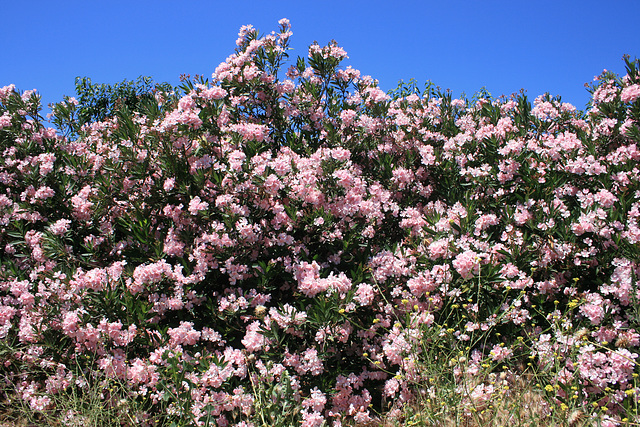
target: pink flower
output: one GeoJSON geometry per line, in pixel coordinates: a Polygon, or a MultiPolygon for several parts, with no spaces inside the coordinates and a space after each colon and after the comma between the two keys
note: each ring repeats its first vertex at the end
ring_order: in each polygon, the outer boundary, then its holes
{"type": "Polygon", "coordinates": [[[314,348],[308,348],[302,353],[301,357],[296,354],[292,355],[285,352],[285,364],[292,367],[301,375],[302,375],[308,372],[315,376],[320,375],[324,370],[323,363],[318,357],[318,351],[314,348]]]}
{"type": "Polygon", "coordinates": [[[7,335],[11,327],[11,320],[18,311],[13,307],[8,306],[0,305],[0,339],[4,339],[7,335]]]}
{"type": "Polygon", "coordinates": [[[264,141],[268,135],[269,131],[267,126],[258,124],[248,123],[238,123],[230,126],[230,130],[239,134],[247,141],[254,140],[260,142],[264,141]]]}
{"type": "Polygon", "coordinates": [[[402,362],[404,356],[411,351],[411,345],[407,340],[404,333],[394,326],[384,343],[383,348],[384,353],[388,360],[393,364],[400,365],[402,362]]]}
{"type": "Polygon", "coordinates": [[[61,236],[62,235],[67,232],[71,223],[71,221],[66,219],[60,219],[54,223],[49,227],[50,231],[55,235],[61,236]]]}
{"type": "Polygon", "coordinates": [[[319,280],[320,266],[314,261],[311,263],[303,262],[298,266],[296,267],[295,274],[298,281],[298,287],[302,293],[309,297],[312,297],[319,293],[327,290],[329,286],[327,282],[319,280]]]}
{"type": "Polygon", "coordinates": [[[200,94],[204,99],[211,100],[221,99],[225,97],[228,94],[226,90],[218,86],[213,86],[213,87],[203,90],[200,94]]]}
{"type": "Polygon", "coordinates": [[[407,281],[407,285],[411,292],[414,296],[419,297],[423,295],[427,292],[430,292],[436,289],[437,285],[435,281],[431,276],[430,270],[426,270],[421,272],[416,276],[411,278],[407,281]]]}
{"type": "Polygon", "coordinates": [[[500,222],[498,218],[495,214],[486,214],[481,216],[476,220],[475,225],[474,236],[480,236],[482,230],[483,231],[491,226],[496,225],[500,222]]]}
{"type": "Polygon", "coordinates": [[[185,245],[179,238],[179,237],[175,232],[173,226],[169,231],[165,239],[164,244],[163,252],[170,256],[182,257],[184,253],[184,249],[185,245]]]}
{"type": "Polygon", "coordinates": [[[189,322],[181,321],[179,328],[169,328],[167,333],[170,337],[170,344],[173,345],[183,345],[181,344],[193,345],[197,343],[201,336],[201,332],[193,329],[193,323],[189,322]]]}
{"type": "Polygon", "coordinates": [[[550,120],[558,117],[559,113],[555,106],[551,102],[543,101],[542,96],[538,96],[534,102],[535,106],[531,113],[536,117],[541,120],[549,121],[550,120]]]}
{"type": "Polygon", "coordinates": [[[45,186],[42,186],[35,192],[34,197],[36,199],[44,200],[48,198],[52,197],[55,195],[55,191],[49,187],[45,186]]]}
{"type": "Polygon", "coordinates": [[[11,120],[12,118],[10,113],[9,112],[5,112],[1,117],[0,115],[0,129],[11,126],[11,120]]]}
{"type": "Polygon", "coordinates": [[[94,191],[90,186],[84,186],[79,193],[71,198],[71,202],[73,207],[73,212],[75,217],[80,220],[89,220],[91,216],[93,203],[88,200],[89,195],[94,191]]]}
{"type": "Polygon", "coordinates": [[[350,279],[346,276],[344,272],[341,272],[336,276],[332,271],[326,279],[320,279],[323,283],[322,287],[326,286],[328,290],[329,289],[337,292],[341,295],[345,295],[352,287],[352,283],[350,279]]]}
{"type": "Polygon", "coordinates": [[[152,284],[159,283],[166,276],[173,277],[171,266],[165,260],[161,260],[155,263],[144,265],[140,265],[136,267],[133,273],[134,281],[128,286],[130,291],[135,294],[136,293],[141,292],[145,284],[152,284]]]}
{"type": "Polygon", "coordinates": [[[102,290],[107,285],[108,279],[107,270],[99,268],[94,269],[90,270],[85,273],[79,270],[74,274],[71,284],[78,290],[83,289],[102,290]]]}
{"type": "Polygon", "coordinates": [[[264,180],[263,187],[268,194],[272,196],[276,196],[279,190],[283,188],[283,185],[280,179],[275,174],[271,174],[264,180]]]}
{"type": "Polygon", "coordinates": [[[586,303],[580,306],[579,311],[586,317],[595,325],[600,324],[603,319],[605,314],[604,305],[604,299],[599,294],[595,293],[587,292],[585,297],[586,299],[586,303]]]}
{"type": "Polygon", "coordinates": [[[344,127],[349,127],[354,122],[355,118],[357,115],[356,111],[352,110],[342,110],[340,114],[340,117],[342,121],[344,127]]]}
{"type": "Polygon", "coordinates": [[[196,104],[192,97],[188,96],[184,96],[179,100],[179,104],[178,105],[179,109],[183,111],[190,110],[194,108],[196,104]]]}
{"type": "Polygon", "coordinates": [[[392,397],[396,395],[400,388],[400,384],[398,380],[394,378],[391,378],[385,382],[384,388],[383,392],[386,397],[392,397]]]}
{"type": "Polygon", "coordinates": [[[298,326],[302,324],[306,321],[307,317],[307,313],[297,311],[295,308],[288,304],[284,304],[282,311],[278,311],[278,310],[272,307],[269,311],[269,315],[273,321],[277,323],[280,328],[286,329],[292,326],[298,326]]]}
{"type": "Polygon", "coordinates": [[[393,253],[387,250],[383,250],[378,253],[369,261],[369,265],[373,270],[373,275],[376,281],[380,283],[385,282],[390,277],[396,277],[404,275],[408,273],[407,260],[400,254],[397,256],[393,253]]]}
{"type": "Polygon", "coordinates": [[[254,321],[247,327],[245,336],[242,340],[242,343],[249,352],[254,352],[261,349],[265,344],[265,337],[260,333],[261,325],[259,321],[254,321]]]}
{"type": "Polygon", "coordinates": [[[436,160],[435,151],[432,145],[422,145],[418,147],[421,158],[421,163],[425,166],[431,166],[435,164],[436,160]]]}
{"type": "Polygon", "coordinates": [[[616,267],[611,276],[609,283],[605,283],[600,286],[601,293],[605,295],[612,294],[618,298],[622,305],[629,305],[632,300],[634,286],[633,273],[634,264],[630,260],[623,258],[615,258],[611,264],[616,267]]]}
{"type": "Polygon", "coordinates": [[[350,159],[351,153],[348,149],[338,147],[330,150],[330,156],[336,160],[339,161],[347,161],[350,159]]]}
{"type": "Polygon", "coordinates": [[[479,273],[480,269],[480,258],[476,252],[469,250],[467,250],[456,257],[452,263],[457,272],[464,278],[462,279],[468,279],[479,273]]]}
{"type": "MultiPolygon", "coordinates": [[[[369,87],[363,92],[370,97],[369,98],[368,101],[376,103],[382,102],[386,101],[390,99],[389,95],[378,87],[369,87]]],[[[344,57],[346,57],[346,52],[342,51],[344,53],[344,57]]]]}
{"type": "Polygon", "coordinates": [[[634,101],[640,97],[640,84],[635,84],[626,87],[622,90],[621,95],[621,101],[625,103],[633,102],[634,101]]]}
{"type": "Polygon", "coordinates": [[[56,158],[53,153],[45,153],[38,156],[38,161],[40,162],[40,166],[39,171],[41,176],[45,176],[49,174],[49,173],[53,171],[54,163],[56,158]]]}
{"type": "Polygon", "coordinates": [[[234,151],[230,153],[228,158],[231,169],[235,171],[240,171],[242,168],[243,163],[246,157],[246,156],[243,151],[235,150],[234,151]]]}
{"type": "Polygon", "coordinates": [[[291,80],[286,80],[278,84],[277,89],[277,90],[279,94],[286,94],[291,93],[294,91],[295,87],[295,83],[291,80]]]}
{"type": "Polygon", "coordinates": [[[494,398],[495,387],[493,385],[479,384],[473,389],[469,395],[469,397],[473,405],[482,407],[489,401],[494,398]]]}
{"type": "Polygon", "coordinates": [[[77,330],[80,319],[77,311],[72,311],[64,314],[62,322],[62,329],[64,333],[70,336],[74,336],[74,335],[77,330]]]}
{"type": "Polygon", "coordinates": [[[504,347],[499,345],[495,345],[490,352],[490,355],[493,361],[500,362],[506,359],[510,358],[513,353],[513,351],[509,348],[504,347]]]}
{"type": "Polygon", "coordinates": [[[616,196],[609,191],[605,189],[601,189],[595,194],[594,199],[601,205],[606,208],[611,208],[618,199],[616,196]]]}
{"type": "Polygon", "coordinates": [[[197,215],[199,211],[205,210],[208,209],[209,205],[207,202],[201,201],[200,197],[196,196],[190,201],[188,211],[193,215],[197,215]]]}
{"type": "Polygon", "coordinates": [[[426,226],[427,222],[422,215],[418,209],[412,207],[408,207],[401,214],[403,218],[400,223],[400,227],[405,228],[411,228],[412,235],[418,235],[421,233],[422,227],[426,226]]]}
{"type": "Polygon", "coordinates": [[[2,101],[9,97],[15,90],[15,86],[14,84],[10,84],[10,85],[0,88],[0,101],[2,101]]]}
{"type": "Polygon", "coordinates": [[[169,178],[164,181],[163,188],[166,192],[173,190],[175,185],[175,178],[169,178]]]}
{"type": "Polygon", "coordinates": [[[310,396],[302,402],[302,406],[306,408],[314,411],[319,413],[323,410],[327,402],[326,395],[315,386],[310,392],[310,396]]]}
{"type": "Polygon", "coordinates": [[[465,105],[465,101],[461,99],[455,99],[451,101],[451,106],[455,108],[463,108],[465,105]]]}
{"type": "Polygon", "coordinates": [[[290,28],[291,26],[289,19],[285,18],[283,18],[279,20],[278,23],[280,25],[286,29],[290,28]]]}
{"type": "Polygon", "coordinates": [[[320,413],[315,411],[313,412],[308,412],[307,410],[303,410],[302,413],[303,419],[301,427],[319,427],[325,424],[325,419],[320,413]]]}
{"type": "Polygon", "coordinates": [[[159,376],[156,372],[156,368],[153,364],[148,364],[141,359],[137,357],[131,364],[131,365],[127,371],[127,378],[131,383],[136,384],[144,384],[150,386],[152,386],[157,383],[159,376]]]}
{"type": "Polygon", "coordinates": [[[373,301],[375,296],[375,292],[374,288],[370,284],[364,283],[360,283],[357,288],[354,298],[354,300],[362,306],[366,306],[371,305],[373,301]]]}
{"type": "Polygon", "coordinates": [[[430,259],[435,260],[443,257],[445,258],[449,256],[449,245],[450,243],[448,239],[443,238],[435,241],[430,244],[428,248],[429,254],[430,259]]]}

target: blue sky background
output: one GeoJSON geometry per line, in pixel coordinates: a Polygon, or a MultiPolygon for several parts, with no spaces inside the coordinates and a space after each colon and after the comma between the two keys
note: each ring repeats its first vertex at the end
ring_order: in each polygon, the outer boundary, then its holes
{"type": "Polygon", "coordinates": [[[89,76],[94,83],[114,83],[144,75],[152,76],[155,81],[178,84],[181,73],[211,75],[218,64],[233,52],[238,31],[242,25],[251,24],[263,33],[277,30],[279,18],[288,18],[293,26],[291,57],[306,56],[308,45],[317,40],[322,46],[334,38],[350,55],[345,63],[377,79],[384,90],[395,89],[399,80],[416,79],[421,85],[428,80],[458,96],[463,92],[470,96],[484,86],[494,96],[516,92],[523,88],[531,100],[544,92],[562,96],[562,100],[582,109],[590,97],[583,86],[605,68],[624,75],[623,53],[640,58],[640,0],[610,0],[606,2],[587,0],[512,0],[332,1],[211,1],[118,0],[78,1],[4,0],[1,8],[0,41],[2,48],[0,59],[0,87],[12,83],[22,90],[37,88],[43,98],[43,104],[60,101],[64,95],[74,95],[75,76],[89,76]]]}

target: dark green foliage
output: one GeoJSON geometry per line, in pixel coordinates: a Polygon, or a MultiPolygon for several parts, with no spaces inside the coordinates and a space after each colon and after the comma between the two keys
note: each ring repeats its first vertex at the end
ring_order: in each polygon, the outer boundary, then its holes
{"type": "Polygon", "coordinates": [[[159,90],[165,92],[172,92],[173,88],[168,82],[156,84],[150,76],[140,76],[134,81],[124,80],[113,85],[93,83],[89,77],[77,77],[75,82],[79,105],[77,116],[80,125],[87,123],[102,121],[114,115],[116,111],[125,106],[131,112],[140,110],[147,100],[154,100],[154,94],[159,90]]]}

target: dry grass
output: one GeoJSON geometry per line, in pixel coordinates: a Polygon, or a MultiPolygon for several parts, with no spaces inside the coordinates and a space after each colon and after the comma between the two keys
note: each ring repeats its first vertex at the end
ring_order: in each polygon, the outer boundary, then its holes
{"type": "MultiPolygon", "coordinates": [[[[481,384],[476,384],[454,388],[446,384],[438,384],[436,393],[418,398],[413,402],[386,414],[379,422],[370,424],[371,427],[428,426],[439,427],[551,427],[559,426],[568,427],[585,427],[602,425],[603,415],[593,415],[591,409],[575,406],[569,407],[550,400],[549,396],[542,390],[537,390],[532,381],[532,377],[507,375],[498,376],[497,380],[484,385],[494,387],[496,391],[490,400],[474,402],[464,390],[471,391],[481,384]]],[[[620,424],[626,426],[640,426],[640,419],[626,421],[620,424]]]]}
{"type": "MultiPolygon", "coordinates": [[[[507,369],[499,373],[492,372],[477,375],[475,380],[462,381],[451,375],[451,370],[435,363],[424,366],[430,380],[422,387],[416,383],[415,388],[420,391],[411,402],[390,407],[374,421],[360,427],[402,427],[406,426],[445,427],[550,427],[554,426],[573,427],[601,426],[604,413],[590,406],[582,407],[577,404],[568,406],[554,400],[555,393],[546,392],[538,383],[539,378],[531,372],[519,370],[515,372],[507,369]],[[479,389],[487,393],[477,393],[479,389]]],[[[17,394],[15,390],[0,390],[0,427],[85,427],[138,426],[143,425],[134,416],[144,410],[139,402],[120,399],[104,399],[105,388],[95,381],[93,385],[81,388],[73,387],[55,396],[55,411],[34,412],[17,394]]],[[[279,402],[272,401],[273,390],[256,390],[255,414],[247,422],[253,422],[256,427],[291,427],[296,419],[295,403],[283,393],[279,402]]],[[[127,392],[122,384],[111,385],[114,396],[125,396],[127,392]]],[[[619,424],[625,426],[640,426],[640,419],[636,418],[619,424]]],[[[159,417],[155,425],[166,425],[159,417]]]]}

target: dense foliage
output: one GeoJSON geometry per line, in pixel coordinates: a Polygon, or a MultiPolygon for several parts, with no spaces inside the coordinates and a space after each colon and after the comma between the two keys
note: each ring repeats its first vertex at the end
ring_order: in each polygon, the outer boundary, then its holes
{"type": "MultiPolygon", "coordinates": [[[[106,405],[119,406],[121,398],[138,404],[130,423],[189,425],[306,425],[364,423],[415,398],[433,393],[427,361],[439,363],[459,386],[469,415],[499,394],[508,393],[507,380],[533,372],[545,380],[546,392],[561,405],[588,407],[612,423],[636,413],[638,386],[638,297],[640,194],[639,190],[640,80],[638,62],[626,60],[628,73],[623,79],[606,72],[592,85],[593,98],[586,113],[545,94],[531,102],[522,94],[499,98],[454,99],[450,93],[404,85],[391,95],[379,89],[375,80],[341,64],[347,53],[336,44],[315,45],[283,75],[291,27],[282,19],[279,32],[261,36],[250,26],[241,28],[236,52],[216,68],[211,79],[186,79],[181,88],[147,88],[136,95],[136,84],[125,85],[132,99],[107,106],[92,105],[91,99],[109,99],[109,91],[91,96],[89,80],[84,99],[69,98],[52,108],[57,131],[42,124],[38,94],[0,88],[0,323],[2,376],[35,411],[59,411],[56,395],[97,386],[106,405]],[[462,349],[465,357],[445,358],[450,348],[462,349]],[[489,381],[502,371],[504,387],[489,381]]],[[[70,425],[83,416],[80,410],[59,414],[70,425]]]]}

